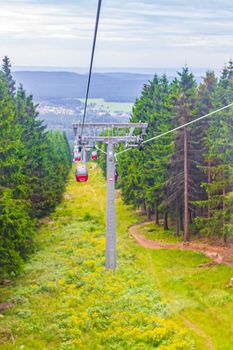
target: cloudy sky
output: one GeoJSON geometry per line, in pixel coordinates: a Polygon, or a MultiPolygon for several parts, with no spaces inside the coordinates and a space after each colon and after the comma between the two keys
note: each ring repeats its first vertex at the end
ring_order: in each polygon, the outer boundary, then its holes
{"type": "MultiPolygon", "coordinates": [[[[186,63],[192,67],[219,68],[233,55],[233,0],[107,0],[103,0],[103,4],[101,18],[95,62],[95,67],[141,67],[145,68],[162,67],[179,67],[186,63]]],[[[0,56],[9,55],[14,66],[52,66],[75,67],[87,67],[89,62],[97,2],[96,0],[0,0],[0,56]]]]}

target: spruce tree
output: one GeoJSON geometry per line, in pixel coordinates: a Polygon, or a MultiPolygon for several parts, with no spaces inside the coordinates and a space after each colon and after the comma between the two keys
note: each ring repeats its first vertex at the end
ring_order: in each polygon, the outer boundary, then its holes
{"type": "MultiPolygon", "coordinates": [[[[191,202],[196,192],[196,184],[195,173],[196,167],[195,152],[193,147],[190,129],[185,127],[178,131],[175,136],[175,142],[174,155],[172,162],[168,192],[169,192],[168,200],[172,203],[175,201],[175,205],[179,208],[179,213],[176,214],[180,217],[179,224],[184,231],[184,240],[189,241],[189,212],[191,208],[191,202]]],[[[174,126],[178,126],[186,124],[195,117],[196,99],[196,83],[193,74],[189,71],[188,67],[184,67],[182,71],[178,74],[179,80],[175,82],[175,87],[178,93],[178,97],[176,99],[176,107],[174,111],[175,115],[173,119],[174,126]]],[[[179,233],[179,228],[177,228],[177,233],[179,233]]]]}
{"type": "Polygon", "coordinates": [[[11,97],[13,97],[15,93],[16,90],[15,85],[15,80],[13,78],[11,71],[11,65],[10,60],[6,55],[3,59],[2,70],[3,75],[7,83],[8,87],[8,91],[11,97]]]}

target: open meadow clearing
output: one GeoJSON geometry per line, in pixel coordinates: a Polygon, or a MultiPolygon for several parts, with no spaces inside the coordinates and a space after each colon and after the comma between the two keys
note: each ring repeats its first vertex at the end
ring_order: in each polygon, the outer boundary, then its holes
{"type": "Polygon", "coordinates": [[[119,196],[117,200],[118,224],[118,270],[114,273],[104,270],[105,235],[105,182],[98,168],[90,171],[90,181],[86,184],[76,184],[71,176],[63,202],[51,216],[42,224],[37,242],[37,251],[26,266],[22,275],[11,285],[0,288],[0,302],[9,302],[12,306],[0,316],[0,348],[4,350],[18,349],[33,350],[51,349],[64,350],[83,349],[87,350],[102,349],[110,350],[117,349],[158,349],[162,350],[195,349],[205,349],[228,350],[233,348],[232,316],[233,298],[233,289],[225,287],[233,273],[232,268],[222,265],[201,269],[197,266],[210,260],[201,253],[163,250],[147,250],[137,245],[128,233],[128,227],[140,219],[131,208],[124,205],[119,196]]]}

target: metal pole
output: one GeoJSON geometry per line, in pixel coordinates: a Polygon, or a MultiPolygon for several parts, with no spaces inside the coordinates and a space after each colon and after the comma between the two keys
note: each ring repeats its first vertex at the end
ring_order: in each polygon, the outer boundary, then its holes
{"type": "Polygon", "coordinates": [[[114,142],[111,140],[109,140],[107,150],[107,207],[106,228],[107,228],[106,235],[106,270],[115,270],[117,266],[116,245],[116,216],[115,193],[115,173],[114,150],[114,142]]]}
{"type": "Polygon", "coordinates": [[[82,129],[87,129],[91,132],[91,136],[87,134],[83,135],[77,135],[81,124],[73,124],[74,132],[80,146],[82,146],[82,160],[85,164],[87,160],[86,148],[93,147],[98,142],[107,144],[107,152],[101,151],[107,155],[107,199],[106,222],[106,270],[115,270],[117,267],[116,236],[116,215],[115,192],[115,159],[114,148],[115,144],[130,142],[134,148],[138,143],[138,136],[133,136],[133,129],[141,129],[145,131],[147,127],[147,123],[82,123],[82,129]],[[130,129],[130,132],[127,138],[123,135],[114,135],[114,129],[130,129]],[[102,130],[101,134],[104,134],[99,136],[99,130],[102,130]]]}
{"type": "Polygon", "coordinates": [[[82,156],[83,160],[83,162],[86,166],[87,158],[87,152],[85,148],[84,147],[82,152],[83,152],[82,156]]]}

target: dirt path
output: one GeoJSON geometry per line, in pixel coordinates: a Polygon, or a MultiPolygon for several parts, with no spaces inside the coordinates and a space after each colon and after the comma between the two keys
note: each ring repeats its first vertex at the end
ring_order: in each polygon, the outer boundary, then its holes
{"type": "Polygon", "coordinates": [[[205,340],[205,344],[208,348],[210,350],[215,350],[215,348],[212,340],[210,336],[203,331],[202,329],[198,328],[196,324],[192,323],[191,321],[186,318],[182,317],[183,321],[186,325],[187,326],[191,329],[199,336],[205,340]]]}
{"type": "MultiPolygon", "coordinates": [[[[207,244],[201,243],[197,241],[191,242],[188,245],[183,243],[168,243],[160,241],[155,241],[146,239],[143,235],[138,233],[139,229],[143,226],[151,222],[145,222],[138,224],[134,225],[129,228],[129,234],[134,238],[137,243],[145,248],[150,249],[173,249],[188,250],[199,251],[205,254],[212,259],[212,263],[206,265],[214,264],[228,263],[225,259],[229,258],[233,252],[229,248],[223,247],[211,246],[207,244]]],[[[209,350],[216,350],[211,337],[202,329],[198,325],[179,313],[178,317],[189,329],[196,333],[199,337],[203,339],[203,345],[209,350]]],[[[158,278],[156,278],[160,290],[162,293],[162,288],[160,282],[158,278]]],[[[233,266],[233,260],[228,264],[233,266]]],[[[166,294],[164,294],[164,295],[166,299],[166,294]]],[[[167,299],[166,302],[170,302],[167,299]]],[[[156,276],[156,273],[153,274],[156,276]]]]}
{"type": "Polygon", "coordinates": [[[174,243],[168,243],[160,241],[149,240],[142,235],[138,233],[138,229],[148,223],[144,222],[139,224],[131,226],[129,229],[129,234],[135,239],[137,243],[145,248],[150,249],[173,249],[186,250],[197,251],[201,252],[213,260],[211,264],[224,264],[231,266],[233,266],[233,246],[220,246],[212,245],[196,240],[186,243],[182,242],[174,243]]]}

